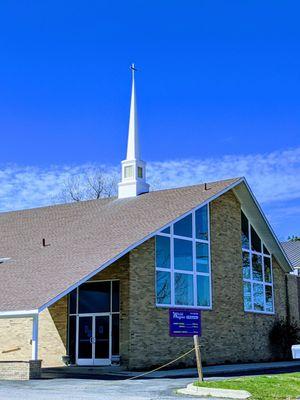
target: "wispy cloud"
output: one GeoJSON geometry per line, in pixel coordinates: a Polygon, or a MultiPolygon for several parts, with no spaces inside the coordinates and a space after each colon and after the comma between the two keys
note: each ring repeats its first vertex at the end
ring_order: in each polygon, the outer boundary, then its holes
{"type": "MultiPolygon", "coordinates": [[[[300,223],[300,147],[292,149],[262,154],[263,153],[236,156],[232,155],[216,158],[171,160],[148,162],[148,175],[150,184],[155,188],[166,188],[182,186],[232,177],[241,176],[246,177],[258,199],[263,205],[274,224],[279,225],[279,229],[284,232],[281,226],[284,222],[284,216],[291,219],[291,214],[298,217],[300,223]]],[[[71,176],[88,173],[95,165],[89,164],[70,166],[52,166],[45,168],[31,166],[5,165],[0,168],[0,210],[5,211],[46,205],[56,202],[65,184],[71,176]]],[[[115,174],[119,167],[115,166],[97,165],[108,173],[115,174]]],[[[300,227],[297,232],[290,233],[299,233],[300,227]]]]}
{"type": "Polygon", "coordinates": [[[163,187],[183,186],[200,182],[205,182],[233,177],[245,176],[253,189],[261,203],[295,199],[300,197],[300,148],[263,154],[257,154],[233,156],[226,156],[219,158],[180,160],[174,161],[154,162],[149,165],[149,178],[154,180],[156,186],[163,187]]]}

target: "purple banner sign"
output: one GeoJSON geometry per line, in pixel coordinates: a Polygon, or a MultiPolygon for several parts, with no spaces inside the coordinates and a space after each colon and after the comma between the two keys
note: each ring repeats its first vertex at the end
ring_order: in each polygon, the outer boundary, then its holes
{"type": "Polygon", "coordinates": [[[173,337],[189,337],[197,334],[197,335],[201,336],[201,314],[200,310],[191,309],[171,308],[169,311],[169,335],[173,337]]]}

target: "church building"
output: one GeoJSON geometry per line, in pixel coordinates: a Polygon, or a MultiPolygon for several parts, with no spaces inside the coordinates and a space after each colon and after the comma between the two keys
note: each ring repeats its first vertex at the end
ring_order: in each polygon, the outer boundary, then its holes
{"type": "MultiPolygon", "coordinates": [[[[57,366],[100,366],[117,365],[129,369],[147,369],[170,361],[193,347],[193,333],[199,333],[203,360],[207,364],[264,361],[275,359],[276,355],[269,342],[269,333],[277,318],[299,318],[296,276],[290,274],[291,268],[290,262],[244,177],[240,177],[167,190],[150,191],[147,181],[146,164],[141,158],[139,142],[135,86],[135,69],[132,65],[132,86],[127,155],[121,166],[121,179],[116,197],[4,213],[0,213],[0,376],[17,377],[22,365],[27,365],[31,378],[41,366],[57,366]]],[[[193,354],[173,366],[195,366],[193,354]]]]}

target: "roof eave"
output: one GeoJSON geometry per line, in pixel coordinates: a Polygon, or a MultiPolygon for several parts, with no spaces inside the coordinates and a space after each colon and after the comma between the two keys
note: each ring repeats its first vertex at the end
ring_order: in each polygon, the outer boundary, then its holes
{"type": "Polygon", "coordinates": [[[34,317],[39,314],[39,310],[38,309],[35,309],[31,310],[22,310],[8,311],[4,311],[0,312],[0,319],[7,318],[29,318],[34,317]]]}

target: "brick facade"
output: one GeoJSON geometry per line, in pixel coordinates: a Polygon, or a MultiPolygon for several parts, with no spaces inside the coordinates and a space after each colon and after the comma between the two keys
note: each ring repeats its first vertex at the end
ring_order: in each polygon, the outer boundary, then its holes
{"type": "MultiPolygon", "coordinates": [[[[298,279],[294,276],[288,277],[286,282],[285,273],[273,259],[274,293],[276,315],[245,313],[243,306],[242,258],[241,251],[241,218],[240,205],[233,192],[228,192],[210,203],[211,264],[212,268],[212,310],[202,311],[202,334],[201,341],[203,361],[208,364],[230,362],[242,362],[268,360],[273,357],[269,347],[268,334],[276,317],[285,317],[288,309],[293,318],[299,319],[298,279]],[[287,305],[287,288],[291,304],[287,305]]],[[[147,368],[167,362],[193,347],[192,338],[169,338],[168,309],[155,307],[155,241],[153,237],[92,278],[96,280],[120,279],[120,352],[122,364],[131,369],[147,368]]],[[[61,356],[66,354],[67,338],[67,296],[40,314],[39,331],[39,356],[43,361],[43,366],[55,366],[62,365],[61,356]]],[[[0,324],[0,360],[29,360],[31,352],[30,342],[32,326],[30,319],[1,319],[0,324]]],[[[194,356],[190,355],[176,365],[194,365],[194,356]]]]}
{"type": "Polygon", "coordinates": [[[20,380],[39,379],[41,376],[41,360],[34,361],[30,360],[31,361],[0,361],[0,380],[20,380]]]}
{"type": "MultiPolygon", "coordinates": [[[[43,366],[59,366],[63,365],[61,357],[66,354],[67,326],[67,298],[65,297],[52,306],[42,312],[39,317],[39,358],[44,360],[43,366]]],[[[12,319],[0,319],[0,361],[29,361],[31,357],[32,318],[14,318],[12,319]]]]}
{"type": "MultiPolygon", "coordinates": [[[[207,363],[240,362],[267,360],[272,357],[269,347],[268,336],[269,331],[275,319],[273,315],[245,313],[243,306],[243,288],[241,258],[241,219],[240,204],[232,192],[228,192],[211,203],[210,211],[211,219],[211,250],[212,272],[212,288],[213,306],[212,310],[202,311],[202,336],[201,340],[203,361],[207,363]]],[[[130,310],[130,368],[141,368],[146,366],[157,365],[171,360],[192,347],[193,343],[191,338],[169,338],[168,309],[155,308],[155,278],[154,255],[154,238],[130,252],[130,290],[129,294],[130,310]]],[[[285,274],[274,260],[275,302],[276,316],[285,316],[286,312],[285,274]]],[[[182,362],[186,365],[195,364],[191,356],[182,362]]]]}

